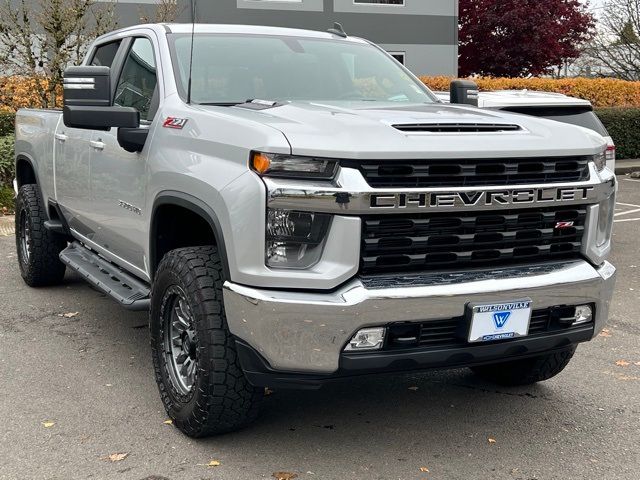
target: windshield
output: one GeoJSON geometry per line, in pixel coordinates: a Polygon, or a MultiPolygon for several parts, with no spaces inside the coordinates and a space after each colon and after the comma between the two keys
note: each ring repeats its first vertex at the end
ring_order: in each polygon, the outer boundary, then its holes
{"type": "MultiPolygon", "coordinates": [[[[372,45],[338,40],[278,36],[213,34],[196,34],[193,48],[192,87],[192,103],[211,104],[238,104],[250,99],[278,101],[359,101],[432,103],[436,101],[424,86],[411,78],[397,62],[372,45]]],[[[191,35],[171,34],[169,38],[174,70],[181,96],[186,99],[191,41],[191,35]]]]}

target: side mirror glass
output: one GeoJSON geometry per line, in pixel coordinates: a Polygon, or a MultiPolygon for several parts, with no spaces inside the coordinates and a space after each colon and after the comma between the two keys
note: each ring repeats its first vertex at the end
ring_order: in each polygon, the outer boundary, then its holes
{"type": "Polygon", "coordinates": [[[464,104],[478,107],[479,88],[477,84],[474,82],[466,80],[457,80],[450,83],[450,100],[451,104],[464,104]]]}

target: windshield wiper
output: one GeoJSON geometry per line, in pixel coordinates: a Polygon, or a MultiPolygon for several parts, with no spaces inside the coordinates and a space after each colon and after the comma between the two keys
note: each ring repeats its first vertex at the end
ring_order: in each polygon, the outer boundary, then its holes
{"type": "Polygon", "coordinates": [[[222,106],[229,107],[239,105],[247,102],[241,101],[243,102],[202,102],[197,104],[197,105],[210,106],[222,106]]]}

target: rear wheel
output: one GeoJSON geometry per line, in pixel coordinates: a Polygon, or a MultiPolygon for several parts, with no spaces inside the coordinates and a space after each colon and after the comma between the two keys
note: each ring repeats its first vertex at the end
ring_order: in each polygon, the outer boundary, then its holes
{"type": "Polygon", "coordinates": [[[484,379],[500,385],[511,386],[517,386],[528,385],[547,380],[561,373],[569,363],[575,352],[577,346],[573,346],[557,352],[530,358],[476,367],[472,367],[472,371],[484,379]]]}
{"type": "Polygon", "coordinates": [[[66,239],[61,236],[46,229],[44,224],[47,220],[46,211],[37,184],[27,184],[20,188],[16,201],[15,229],[16,233],[16,245],[20,271],[23,279],[29,286],[34,287],[57,284],[62,281],[65,273],[65,266],[59,259],[59,254],[67,245],[66,239]]]}
{"type": "Polygon", "coordinates": [[[152,350],[155,375],[163,402],[168,414],[178,428],[189,436],[200,437],[228,432],[241,428],[256,419],[264,390],[255,388],[248,383],[240,366],[233,338],[228,330],[222,297],[223,278],[221,261],[215,247],[181,248],[170,252],[160,262],[153,284],[150,317],[152,350]]]}

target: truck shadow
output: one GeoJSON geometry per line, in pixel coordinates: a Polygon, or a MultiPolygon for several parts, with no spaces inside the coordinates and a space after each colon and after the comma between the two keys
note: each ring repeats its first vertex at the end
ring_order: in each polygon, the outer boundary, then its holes
{"type": "Polygon", "coordinates": [[[340,457],[363,455],[368,462],[374,460],[377,450],[391,457],[389,461],[402,462],[410,448],[429,453],[429,457],[451,456],[451,448],[462,452],[474,445],[474,450],[491,446],[494,442],[508,442],[501,448],[527,444],[538,434],[547,439],[567,432],[580,422],[579,417],[586,415],[584,411],[562,398],[562,393],[552,386],[542,385],[520,388],[502,388],[479,380],[470,371],[459,369],[377,377],[361,377],[332,383],[317,391],[277,391],[267,397],[261,418],[258,423],[241,432],[202,441],[203,445],[232,448],[248,448],[260,437],[262,453],[272,456],[291,457],[291,445],[307,446],[300,451],[322,451],[325,455],[340,457]]]}

